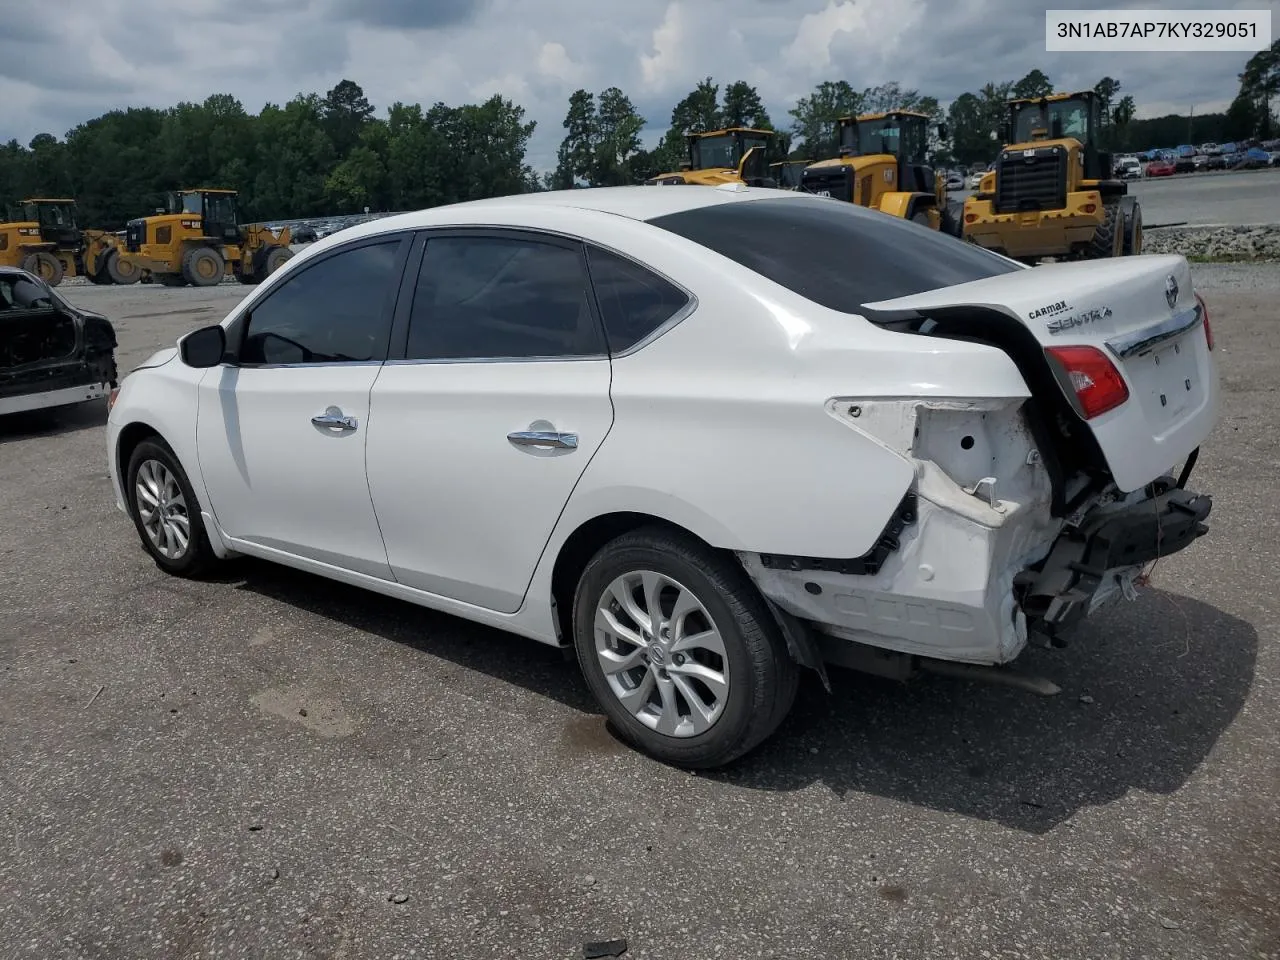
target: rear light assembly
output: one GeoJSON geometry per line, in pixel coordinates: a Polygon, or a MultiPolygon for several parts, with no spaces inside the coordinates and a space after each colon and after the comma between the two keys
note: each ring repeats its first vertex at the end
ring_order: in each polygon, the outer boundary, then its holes
{"type": "Polygon", "coordinates": [[[1214,340],[1209,317],[1209,312],[1206,304],[1202,296],[1197,292],[1195,296],[1200,308],[1206,341],[1209,350],[1214,350],[1214,340]]]}
{"type": "Polygon", "coordinates": [[[1099,348],[1083,345],[1048,347],[1046,352],[1058,362],[1075,397],[1077,406],[1084,419],[1090,420],[1118,407],[1128,400],[1129,392],[1126,382],[1115,364],[1099,348]]]}

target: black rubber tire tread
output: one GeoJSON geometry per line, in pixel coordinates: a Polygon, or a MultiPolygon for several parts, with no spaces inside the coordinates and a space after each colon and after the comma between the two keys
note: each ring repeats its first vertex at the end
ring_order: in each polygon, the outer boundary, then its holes
{"type": "Polygon", "coordinates": [[[142,269],[135,268],[131,274],[125,273],[119,269],[120,259],[118,252],[112,250],[104,258],[104,271],[109,278],[109,282],[119,285],[131,285],[136,283],[142,278],[142,269]]]}
{"type": "Polygon", "coordinates": [[[1124,226],[1124,237],[1123,256],[1141,255],[1142,242],[1141,237],[1142,217],[1140,204],[1134,202],[1131,215],[1127,217],[1124,226]]]}
{"type": "Polygon", "coordinates": [[[801,670],[789,655],[783,636],[765,601],[740,565],[685,535],[660,527],[647,527],[623,535],[603,547],[585,567],[575,592],[573,608],[573,640],[579,663],[591,692],[623,738],[640,750],[664,762],[687,769],[708,769],[725,766],[753,750],[777,730],[794,704],[801,670]],[[599,667],[594,650],[594,616],[598,594],[619,575],[635,569],[651,569],[671,576],[690,587],[707,607],[724,639],[731,672],[730,700],[717,724],[705,734],[685,739],[664,737],[641,724],[615,699],[599,667]]]}
{"type": "Polygon", "coordinates": [[[263,276],[259,273],[247,274],[238,268],[234,273],[236,280],[243,285],[256,285],[260,283],[263,276]]]}
{"type": "Polygon", "coordinates": [[[1118,231],[1123,229],[1123,217],[1118,199],[1104,203],[1104,221],[1096,230],[1090,246],[1090,259],[1114,258],[1118,231]]]}
{"type": "Polygon", "coordinates": [[[264,259],[264,268],[262,274],[262,278],[269,276],[295,255],[288,247],[276,246],[269,251],[264,259]]]}
{"type": "Polygon", "coordinates": [[[217,286],[225,277],[225,262],[222,256],[217,251],[207,247],[196,247],[187,251],[182,260],[182,275],[189,284],[198,287],[204,287],[217,286]],[[206,280],[195,270],[196,260],[209,259],[217,263],[217,271],[212,279],[206,280]]]}
{"type": "Polygon", "coordinates": [[[124,473],[124,489],[125,499],[143,548],[161,570],[174,576],[192,579],[200,578],[216,563],[217,558],[212,549],[200,515],[200,506],[186,473],[171,448],[161,438],[153,436],[143,440],[132,451],[124,473]],[[187,505],[191,535],[186,553],[177,560],[166,558],[153,549],[142,525],[135,499],[136,474],[143,461],[149,459],[161,460],[177,479],[187,505]]]}
{"type": "Polygon", "coordinates": [[[963,206],[956,201],[948,201],[942,212],[942,220],[941,229],[943,233],[958,238],[963,238],[963,206]]]}
{"type": "Polygon", "coordinates": [[[65,267],[60,259],[47,251],[39,251],[28,256],[23,260],[23,269],[41,278],[51,287],[57,287],[65,276],[65,267]],[[46,266],[50,275],[46,278],[41,269],[42,264],[46,266]]]}

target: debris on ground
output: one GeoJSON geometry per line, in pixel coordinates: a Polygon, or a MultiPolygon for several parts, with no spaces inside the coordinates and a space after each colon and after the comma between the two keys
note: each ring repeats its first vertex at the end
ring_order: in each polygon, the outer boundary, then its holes
{"type": "Polygon", "coordinates": [[[629,949],[626,939],[618,939],[609,941],[591,942],[584,944],[584,960],[598,960],[598,958],[619,957],[629,949]]]}

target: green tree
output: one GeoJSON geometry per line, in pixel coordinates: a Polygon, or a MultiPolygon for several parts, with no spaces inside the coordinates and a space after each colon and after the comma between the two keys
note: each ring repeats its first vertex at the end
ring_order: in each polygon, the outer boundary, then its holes
{"type": "Polygon", "coordinates": [[[990,130],[983,101],[973,93],[967,92],[957,97],[949,106],[947,119],[951,140],[951,152],[956,163],[970,166],[987,162],[994,156],[996,145],[990,138],[990,130]]]}
{"type": "Polygon", "coordinates": [[[348,79],[343,79],[325,95],[322,105],[322,115],[325,129],[329,136],[337,157],[343,158],[358,144],[364,126],[376,112],[358,84],[348,79]]]}
{"type": "Polygon", "coordinates": [[[594,94],[584,89],[579,89],[570,96],[569,107],[562,127],[567,131],[558,151],[558,165],[554,174],[554,182],[557,189],[569,189],[578,180],[589,180],[595,159],[596,146],[599,140],[598,117],[594,94]]]}
{"type": "Polygon", "coordinates": [[[1241,95],[1253,101],[1260,120],[1260,133],[1263,138],[1271,138],[1276,128],[1275,117],[1272,103],[1280,94],[1280,39],[1276,39],[1268,49],[1258,52],[1248,61],[1244,70],[1239,76],[1241,95]]]}
{"type": "Polygon", "coordinates": [[[836,156],[838,143],[838,120],[843,117],[856,115],[864,111],[864,95],[856,91],[845,81],[823,81],[807,96],[801,98],[789,112],[793,120],[793,132],[801,142],[799,149],[808,158],[814,160],[836,156]]]}
{"type": "Polygon", "coordinates": [[[749,127],[757,129],[772,129],[772,123],[765,107],[755,87],[743,81],[737,81],[726,86],[723,97],[723,103],[720,113],[720,122],[726,127],[749,127]]]}
{"type": "Polygon", "coordinates": [[[1053,86],[1049,78],[1038,68],[1034,68],[1012,86],[1012,96],[1021,99],[1030,99],[1044,97],[1053,93],[1053,86]]]}
{"type": "Polygon", "coordinates": [[[596,125],[597,137],[590,181],[593,186],[624,185],[633,181],[629,162],[641,149],[639,134],[646,122],[636,111],[632,103],[618,87],[610,87],[600,94],[596,125]]]}
{"type": "Polygon", "coordinates": [[[1263,113],[1255,99],[1243,91],[1234,98],[1228,109],[1226,116],[1226,136],[1233,141],[1244,140],[1255,136],[1263,122],[1263,113]]]}

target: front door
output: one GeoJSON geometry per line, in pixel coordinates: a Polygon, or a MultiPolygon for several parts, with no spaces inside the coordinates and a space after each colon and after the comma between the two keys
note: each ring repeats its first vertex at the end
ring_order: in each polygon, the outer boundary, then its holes
{"type": "Polygon", "coordinates": [[[394,298],[409,238],[397,236],[352,244],[294,272],[230,327],[228,363],[208,371],[200,384],[197,449],[211,508],[223,532],[236,540],[385,579],[392,579],[369,493],[363,455],[370,425],[369,395],[386,355],[394,298]]]}
{"type": "Polygon", "coordinates": [[[403,358],[390,360],[373,388],[366,453],[370,487],[395,578],[408,586],[504,613],[518,610],[546,543],[577,481],[612,424],[610,364],[579,244],[524,232],[482,233],[434,236],[427,243],[413,297],[403,358]]]}

